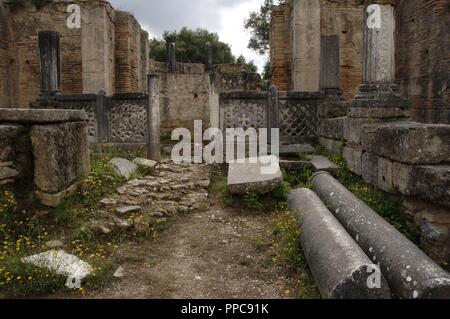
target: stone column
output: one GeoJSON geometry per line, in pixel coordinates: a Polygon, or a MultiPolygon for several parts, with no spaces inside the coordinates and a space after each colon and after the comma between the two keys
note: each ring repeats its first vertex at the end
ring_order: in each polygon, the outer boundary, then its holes
{"type": "Polygon", "coordinates": [[[359,87],[359,93],[355,99],[370,100],[401,100],[398,87],[395,83],[395,18],[393,1],[383,0],[370,1],[365,10],[364,37],[364,54],[363,77],[363,84],[359,87]]]}
{"type": "Polygon", "coordinates": [[[148,158],[155,161],[160,162],[161,158],[160,128],[160,117],[159,94],[159,80],[158,75],[152,74],[148,76],[148,117],[148,137],[147,152],[148,158]]]}
{"type": "Polygon", "coordinates": [[[293,0],[292,38],[293,42],[292,73],[292,90],[297,91],[314,92],[319,91],[320,83],[320,61],[321,31],[321,17],[320,0],[293,0]]]}
{"type": "Polygon", "coordinates": [[[52,31],[40,31],[38,35],[40,59],[41,85],[41,97],[45,98],[54,95],[59,92],[61,79],[60,56],[60,36],[58,32],[52,31]]]}
{"type": "Polygon", "coordinates": [[[213,69],[213,61],[212,46],[210,42],[207,42],[205,46],[206,47],[205,52],[205,70],[208,71],[212,71],[213,69]]]}
{"type": "Polygon", "coordinates": [[[166,39],[167,45],[168,67],[169,73],[176,73],[176,59],[175,44],[175,40],[173,37],[169,37],[166,39]]]}
{"type": "Polygon", "coordinates": [[[330,36],[321,36],[321,61],[320,84],[320,89],[326,92],[327,95],[337,96],[342,95],[342,92],[340,84],[340,67],[339,36],[335,35],[330,36]]]}

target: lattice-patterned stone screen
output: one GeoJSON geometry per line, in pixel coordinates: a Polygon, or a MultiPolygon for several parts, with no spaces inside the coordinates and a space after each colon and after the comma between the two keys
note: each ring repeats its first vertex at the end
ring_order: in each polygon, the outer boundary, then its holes
{"type": "Polygon", "coordinates": [[[292,92],[288,93],[275,91],[276,98],[270,98],[266,92],[234,92],[221,94],[220,109],[220,118],[221,128],[223,131],[228,128],[241,128],[245,129],[252,128],[273,128],[278,127],[280,130],[280,139],[282,144],[292,144],[310,142],[316,137],[318,118],[318,106],[323,96],[319,93],[314,93],[292,92]]]}
{"type": "Polygon", "coordinates": [[[147,115],[148,105],[148,96],[140,93],[132,93],[128,94],[120,94],[109,97],[102,95],[87,94],[67,95],[60,95],[52,100],[40,100],[33,104],[33,108],[68,109],[74,109],[85,110],[88,115],[89,124],[88,127],[89,135],[92,142],[100,141],[112,144],[146,144],[148,140],[148,119],[147,115]]]}
{"type": "Polygon", "coordinates": [[[113,100],[107,114],[108,132],[108,141],[111,143],[145,143],[147,134],[147,108],[145,103],[139,103],[139,101],[123,100],[115,101],[113,100]]]}
{"type": "Polygon", "coordinates": [[[309,100],[297,100],[287,99],[279,101],[279,121],[280,137],[283,142],[288,143],[298,143],[313,140],[316,135],[318,119],[317,112],[317,102],[309,100]]]}

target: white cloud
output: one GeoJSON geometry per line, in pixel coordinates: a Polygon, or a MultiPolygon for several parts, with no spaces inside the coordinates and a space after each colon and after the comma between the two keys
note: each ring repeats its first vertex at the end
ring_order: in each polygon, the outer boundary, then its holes
{"type": "Polygon", "coordinates": [[[244,22],[250,11],[257,10],[264,0],[161,0],[109,0],[115,8],[133,13],[140,22],[144,29],[148,31],[151,36],[160,36],[166,30],[178,30],[184,26],[192,29],[199,28],[205,28],[213,32],[217,32],[222,42],[230,43],[234,55],[238,56],[242,54],[249,60],[253,60],[258,67],[260,72],[262,71],[266,58],[259,55],[247,48],[248,41],[250,36],[243,26],[244,22]]]}

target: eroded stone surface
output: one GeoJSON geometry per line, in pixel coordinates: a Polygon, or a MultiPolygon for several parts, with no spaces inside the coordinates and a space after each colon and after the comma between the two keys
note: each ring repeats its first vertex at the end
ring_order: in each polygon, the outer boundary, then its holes
{"type": "Polygon", "coordinates": [[[233,194],[238,194],[243,195],[249,192],[254,192],[260,194],[266,194],[274,190],[279,186],[283,179],[282,173],[280,168],[278,159],[274,156],[267,156],[263,157],[245,159],[246,163],[238,163],[238,161],[234,161],[229,164],[228,179],[228,187],[233,194]]]}
{"type": "Polygon", "coordinates": [[[137,171],[138,167],[136,164],[126,159],[120,158],[113,158],[108,164],[112,165],[117,174],[122,177],[128,180],[132,175],[133,173],[137,171]]]}
{"type": "Polygon", "coordinates": [[[87,124],[84,122],[71,122],[67,123],[41,126],[36,125],[31,128],[31,136],[34,160],[34,178],[35,184],[40,191],[50,194],[56,194],[67,188],[89,173],[90,169],[89,142],[88,144],[87,124]]]}
{"type": "Polygon", "coordinates": [[[0,122],[14,123],[27,124],[51,124],[68,122],[83,121],[87,121],[87,115],[85,111],[81,110],[44,109],[19,109],[10,108],[6,109],[0,109],[0,122]]]}

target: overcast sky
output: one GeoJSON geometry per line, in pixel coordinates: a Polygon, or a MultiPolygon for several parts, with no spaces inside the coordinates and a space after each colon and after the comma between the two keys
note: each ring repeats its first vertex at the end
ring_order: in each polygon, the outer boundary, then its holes
{"type": "Polygon", "coordinates": [[[192,29],[201,28],[205,28],[212,32],[218,32],[220,40],[231,45],[234,56],[244,55],[247,60],[254,60],[261,73],[265,61],[265,57],[260,56],[247,48],[249,33],[243,28],[244,20],[248,17],[248,13],[258,9],[263,0],[108,0],[115,8],[133,13],[140,22],[144,29],[148,31],[151,37],[162,35],[163,31],[168,30],[172,31],[177,30],[184,26],[192,29]]]}

